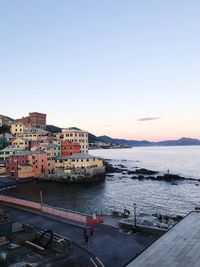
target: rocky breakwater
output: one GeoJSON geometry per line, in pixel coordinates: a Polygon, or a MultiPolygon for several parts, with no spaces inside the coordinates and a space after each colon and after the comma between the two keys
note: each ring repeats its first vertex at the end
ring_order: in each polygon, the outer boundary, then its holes
{"type": "Polygon", "coordinates": [[[157,171],[151,170],[150,170],[143,168],[133,167],[134,170],[126,169],[128,168],[121,164],[119,164],[115,166],[108,162],[109,161],[108,159],[105,163],[106,170],[107,176],[114,176],[114,173],[120,173],[124,175],[127,175],[127,178],[142,180],[164,181],[174,184],[178,184],[176,183],[182,181],[186,180],[195,181],[198,183],[196,184],[197,186],[199,181],[200,183],[200,179],[187,178],[179,175],[177,174],[172,174],[168,172],[163,174],[157,171]]]}

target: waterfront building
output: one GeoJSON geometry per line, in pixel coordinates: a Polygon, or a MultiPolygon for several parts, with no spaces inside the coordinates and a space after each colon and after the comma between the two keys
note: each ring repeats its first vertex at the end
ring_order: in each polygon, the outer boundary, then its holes
{"type": "Polygon", "coordinates": [[[40,149],[38,149],[32,152],[28,155],[28,162],[33,168],[34,176],[37,177],[41,175],[47,174],[48,172],[47,154],[42,150],[40,149]]]}
{"type": "Polygon", "coordinates": [[[81,147],[80,143],[69,142],[67,141],[62,140],[61,143],[61,155],[64,156],[68,156],[72,155],[76,153],[80,153],[81,151],[80,147],[81,147]]]}
{"type": "Polygon", "coordinates": [[[29,164],[25,164],[23,165],[18,165],[18,176],[16,177],[21,178],[29,178],[34,176],[33,167],[29,164]]]}
{"type": "Polygon", "coordinates": [[[21,122],[25,124],[30,124],[31,126],[32,127],[44,129],[46,128],[46,117],[47,115],[42,113],[36,112],[31,112],[30,111],[29,116],[20,118],[21,119],[17,119],[16,121],[21,122]]]}
{"type": "Polygon", "coordinates": [[[29,152],[27,151],[22,151],[20,152],[16,152],[16,154],[11,156],[6,159],[6,174],[11,177],[20,178],[32,177],[33,175],[33,168],[28,163],[28,156],[29,152]]]}
{"type": "Polygon", "coordinates": [[[23,150],[29,150],[30,145],[29,142],[30,144],[29,140],[22,138],[17,138],[12,141],[12,145],[14,149],[23,150]]]}
{"type": "Polygon", "coordinates": [[[47,161],[48,167],[47,165],[48,174],[53,174],[55,170],[55,158],[53,157],[49,157],[48,156],[47,161]]]}
{"type": "Polygon", "coordinates": [[[103,162],[102,158],[94,156],[87,154],[78,153],[70,156],[62,156],[56,157],[55,162],[55,167],[58,168],[69,169],[84,168],[103,167],[103,162]]]}
{"type": "Polygon", "coordinates": [[[80,130],[81,129],[73,128],[64,128],[66,129],[62,129],[62,133],[59,133],[56,135],[59,141],[60,140],[71,142],[74,143],[79,143],[80,145],[80,152],[83,153],[87,154],[88,152],[88,132],[80,130]]]}
{"type": "Polygon", "coordinates": [[[6,171],[6,161],[0,160],[0,174],[4,174],[6,171]]]}

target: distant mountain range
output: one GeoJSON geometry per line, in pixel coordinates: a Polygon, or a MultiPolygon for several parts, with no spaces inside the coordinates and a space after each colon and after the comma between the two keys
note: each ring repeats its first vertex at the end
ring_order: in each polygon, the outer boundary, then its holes
{"type": "MultiPolygon", "coordinates": [[[[184,137],[177,140],[168,140],[157,142],[152,142],[145,140],[140,141],[136,140],[117,139],[112,138],[108,136],[99,136],[96,141],[101,141],[107,143],[121,145],[127,145],[132,147],[151,146],[181,146],[196,145],[200,145],[200,140],[197,139],[187,138],[184,137]]],[[[93,139],[94,141],[94,138],[93,139]]]]}
{"type": "MultiPolygon", "coordinates": [[[[138,147],[157,146],[187,146],[191,145],[192,146],[196,145],[200,145],[200,141],[199,139],[195,139],[189,138],[184,137],[177,140],[168,140],[157,142],[153,142],[145,140],[140,141],[136,140],[131,140],[112,138],[110,137],[105,135],[96,137],[94,134],[88,133],[89,143],[101,142],[116,145],[124,145],[132,147],[138,147]]],[[[47,125],[47,130],[51,132],[60,132],[62,129],[56,126],[51,125],[47,125]]],[[[80,128],[73,127],[73,128],[78,129],[80,128]]]]}
{"type": "MultiPolygon", "coordinates": [[[[132,147],[138,147],[157,146],[189,146],[200,145],[200,141],[199,139],[195,139],[183,137],[177,140],[166,140],[158,142],[153,142],[145,140],[140,141],[136,140],[131,140],[112,138],[110,137],[105,135],[101,136],[96,136],[90,133],[89,133],[88,137],[89,139],[89,143],[93,143],[98,142],[108,143],[114,145],[124,145],[132,147]]],[[[61,132],[62,128],[52,125],[46,125],[46,130],[53,133],[60,132],[61,132]]],[[[8,117],[0,114],[0,118],[4,117],[12,121],[14,121],[14,119],[8,117]]],[[[74,129],[78,129],[80,128],[72,127],[74,129]]]]}

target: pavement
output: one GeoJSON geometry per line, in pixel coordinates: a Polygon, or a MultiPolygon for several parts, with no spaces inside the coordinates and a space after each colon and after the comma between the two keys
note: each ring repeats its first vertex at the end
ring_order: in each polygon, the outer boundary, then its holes
{"type": "Polygon", "coordinates": [[[165,234],[142,253],[134,260],[126,267],[181,267],[200,267],[200,211],[193,211],[186,216],[182,221],[178,223],[165,234]]]}
{"type": "Polygon", "coordinates": [[[90,244],[86,245],[84,237],[83,227],[79,225],[72,224],[68,222],[61,219],[55,218],[46,214],[44,215],[39,212],[34,212],[26,210],[19,208],[11,207],[2,205],[3,209],[7,208],[6,209],[8,213],[11,220],[17,222],[25,224],[29,224],[43,229],[51,229],[53,232],[71,239],[75,243],[79,246],[86,250],[93,255],[99,258],[106,267],[120,267],[124,266],[151,244],[157,239],[157,237],[150,235],[136,233],[132,234],[128,234],[121,232],[111,224],[112,226],[107,225],[103,224],[95,225],[95,230],[93,236],[89,238],[89,243],[90,244]]]}

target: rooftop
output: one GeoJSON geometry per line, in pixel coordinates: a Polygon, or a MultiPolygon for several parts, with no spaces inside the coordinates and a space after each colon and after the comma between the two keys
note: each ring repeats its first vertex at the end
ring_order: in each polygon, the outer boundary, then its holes
{"type": "Polygon", "coordinates": [[[84,153],[86,154],[82,153],[75,153],[75,154],[68,156],[60,156],[56,157],[57,160],[68,159],[88,159],[99,158],[100,160],[100,157],[98,157],[91,155],[84,153]]]}
{"type": "Polygon", "coordinates": [[[199,267],[200,265],[200,212],[195,211],[188,214],[182,221],[177,224],[136,258],[136,259],[127,265],[127,267],[152,267],[156,266],[163,267],[174,267],[178,266],[183,267],[199,267]]]}
{"type": "Polygon", "coordinates": [[[9,145],[11,146],[8,146],[1,150],[3,152],[14,152],[17,150],[12,147],[14,146],[9,145]]]}

